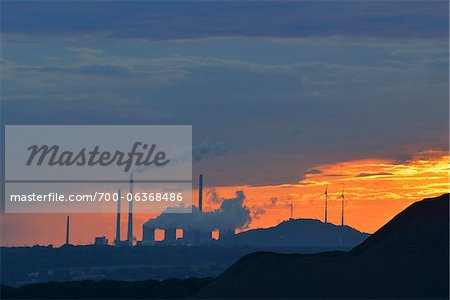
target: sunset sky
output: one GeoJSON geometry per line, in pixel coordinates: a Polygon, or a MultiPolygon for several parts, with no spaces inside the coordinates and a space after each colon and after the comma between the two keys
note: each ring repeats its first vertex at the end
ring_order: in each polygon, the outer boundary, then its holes
{"type": "MultiPolygon", "coordinates": [[[[219,198],[232,197],[238,189],[246,195],[245,205],[251,209],[252,221],[246,229],[272,226],[289,217],[289,204],[294,204],[294,217],[323,219],[324,191],[328,184],[331,223],[339,224],[342,187],[345,191],[345,223],[362,231],[373,232],[414,201],[449,192],[448,69],[448,2],[387,1],[289,1],[276,4],[269,2],[171,2],[169,6],[158,2],[109,2],[107,11],[100,2],[24,2],[2,1],[1,35],[1,124],[192,124],[195,153],[193,164],[193,196],[197,199],[196,180],[199,173],[204,173],[207,193],[214,187],[219,198]]],[[[64,240],[64,214],[33,215],[1,214],[1,245],[61,244],[64,240]]],[[[112,239],[115,226],[114,215],[74,215],[72,231],[73,243],[92,243],[94,236],[105,235],[112,239]]],[[[141,226],[149,215],[136,215],[136,236],[141,239],[141,226]]],[[[206,209],[215,209],[220,204],[216,202],[206,204],[206,209]]]]}
{"type": "MultiPolygon", "coordinates": [[[[246,199],[243,204],[250,208],[252,220],[244,230],[274,226],[290,217],[290,204],[294,204],[294,218],[310,218],[324,220],[324,189],[328,185],[329,205],[328,222],[341,225],[341,194],[344,187],[345,203],[345,224],[365,232],[372,233],[413,202],[426,198],[448,193],[449,189],[448,177],[450,170],[448,153],[440,151],[425,151],[416,154],[412,159],[405,161],[397,161],[377,159],[366,159],[319,166],[309,171],[305,178],[294,184],[255,186],[232,186],[214,187],[219,201],[212,196],[212,187],[205,189],[205,212],[219,208],[221,198],[230,198],[239,190],[245,191],[246,199]]],[[[5,214],[1,225],[8,229],[3,232],[3,245],[63,244],[65,236],[65,215],[59,214],[38,215],[38,214],[23,215],[5,214]]],[[[105,235],[112,241],[115,235],[115,214],[72,214],[72,243],[90,244],[95,236],[105,235]]],[[[142,224],[155,215],[135,214],[135,233],[140,241],[142,235],[142,224]]],[[[126,235],[126,217],[122,221],[122,236],[126,235]]],[[[192,198],[197,199],[198,190],[194,190],[192,198]]]]}

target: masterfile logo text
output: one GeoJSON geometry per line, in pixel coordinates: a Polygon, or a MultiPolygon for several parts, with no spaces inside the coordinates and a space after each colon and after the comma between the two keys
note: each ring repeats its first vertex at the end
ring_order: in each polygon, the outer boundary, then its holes
{"type": "Polygon", "coordinates": [[[115,212],[115,203],[121,200],[137,202],[135,212],[160,212],[169,209],[173,212],[185,212],[190,209],[192,180],[192,128],[188,125],[139,125],[117,126],[98,125],[92,126],[56,125],[6,125],[5,133],[5,212],[95,212],[115,212]],[[135,191],[131,194],[126,190],[132,177],[135,191]]]}
{"type": "Polygon", "coordinates": [[[99,146],[97,145],[90,151],[84,148],[76,152],[66,150],[62,151],[58,145],[49,146],[47,145],[33,145],[27,148],[30,152],[26,165],[30,167],[33,163],[39,166],[46,162],[50,166],[70,166],[74,165],[81,166],[96,166],[94,165],[107,166],[113,164],[120,166],[124,166],[124,172],[128,172],[133,163],[137,166],[149,166],[153,164],[156,166],[163,166],[169,163],[170,159],[166,159],[166,153],[163,151],[155,151],[158,145],[154,144],[150,145],[139,142],[135,142],[130,152],[116,151],[112,153],[108,151],[101,151],[99,146]]]}

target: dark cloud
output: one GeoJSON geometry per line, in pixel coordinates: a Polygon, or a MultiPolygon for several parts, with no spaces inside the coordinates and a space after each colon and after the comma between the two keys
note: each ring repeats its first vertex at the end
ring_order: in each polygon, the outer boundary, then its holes
{"type": "Polygon", "coordinates": [[[305,175],[312,174],[321,174],[322,172],[321,170],[317,169],[312,169],[308,170],[306,173],[305,171],[305,175]]]}
{"type": "Polygon", "coordinates": [[[206,157],[211,157],[224,155],[227,151],[226,147],[223,143],[215,141],[203,141],[203,142],[194,147],[193,148],[192,152],[194,160],[199,161],[205,158],[206,157]]]}
{"type": "MultiPolygon", "coordinates": [[[[54,66],[32,67],[16,67],[11,69],[11,71],[25,71],[38,72],[57,73],[66,75],[73,74],[77,74],[87,76],[95,76],[116,77],[129,78],[132,73],[126,68],[118,66],[110,65],[87,65],[85,66],[72,67],[54,66]]],[[[144,74],[135,74],[135,76],[142,75],[144,74]]]]}
{"type": "Polygon", "coordinates": [[[361,173],[356,176],[357,177],[363,177],[380,176],[389,176],[394,174],[387,172],[372,172],[370,173],[361,173]]]}
{"type": "Polygon", "coordinates": [[[119,38],[140,38],[156,40],[218,36],[257,36],[298,37],[332,35],[399,37],[420,37],[439,36],[443,37],[448,35],[448,2],[444,1],[423,2],[419,1],[292,1],[283,2],[267,1],[258,2],[218,1],[194,2],[146,2],[142,1],[108,2],[107,6],[102,2],[66,1],[62,2],[48,1],[3,1],[2,6],[2,32],[7,33],[37,35],[83,36],[105,36],[119,38]]]}
{"type": "Polygon", "coordinates": [[[414,151],[448,146],[448,2],[329,1],[241,2],[108,2],[107,6],[100,2],[22,2],[4,1],[2,5],[2,37],[10,43],[2,43],[2,121],[9,124],[191,124],[193,128],[194,159],[193,172],[205,174],[209,185],[255,185],[295,183],[314,166],[342,161],[370,158],[407,159],[414,151]],[[257,36],[278,38],[223,38],[217,39],[166,41],[175,38],[223,37],[224,36],[257,36]],[[277,37],[314,37],[302,39],[285,39],[277,37]],[[38,40],[42,43],[21,43],[38,40]]]}

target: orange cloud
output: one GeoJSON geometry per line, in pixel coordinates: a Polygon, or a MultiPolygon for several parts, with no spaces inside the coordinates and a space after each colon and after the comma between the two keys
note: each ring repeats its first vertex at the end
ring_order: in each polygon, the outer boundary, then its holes
{"type": "MultiPolygon", "coordinates": [[[[401,162],[379,159],[370,159],[315,166],[298,183],[266,186],[227,186],[214,188],[220,198],[234,197],[236,190],[243,190],[246,196],[245,205],[251,209],[253,219],[249,228],[270,227],[290,217],[290,203],[294,204],[294,218],[312,218],[324,220],[324,188],[328,184],[329,200],[328,221],[340,225],[341,217],[341,203],[339,196],[345,186],[345,224],[366,232],[372,233],[413,202],[426,198],[449,192],[449,154],[441,151],[427,151],[418,153],[410,160],[401,162]]],[[[1,219],[2,245],[31,245],[35,243],[61,245],[65,238],[65,214],[4,214],[1,219]]],[[[115,214],[72,214],[71,219],[71,242],[75,244],[85,244],[92,243],[95,236],[106,235],[112,242],[115,234],[115,214]]],[[[142,239],[142,226],[144,222],[155,215],[135,214],[134,231],[138,239],[142,239]]],[[[206,201],[205,210],[217,208],[220,204],[216,201],[206,201]]],[[[126,218],[122,219],[122,237],[125,238],[126,218]]],[[[193,199],[197,199],[197,191],[193,190],[193,199]]]]}
{"type": "MultiPolygon", "coordinates": [[[[328,184],[329,204],[329,221],[340,225],[341,219],[341,203],[340,196],[344,187],[345,191],[345,224],[366,232],[374,232],[402,210],[415,201],[449,192],[449,155],[443,151],[430,151],[418,152],[411,160],[400,162],[382,159],[368,159],[316,166],[305,174],[304,178],[295,184],[289,184],[269,186],[243,186],[221,187],[215,188],[220,197],[228,197],[239,189],[243,190],[247,197],[246,204],[256,217],[250,224],[250,228],[265,227],[272,226],[290,217],[289,204],[294,203],[294,218],[307,218],[324,219],[324,188],[328,184]]],[[[210,203],[211,209],[217,205],[210,203]]]]}

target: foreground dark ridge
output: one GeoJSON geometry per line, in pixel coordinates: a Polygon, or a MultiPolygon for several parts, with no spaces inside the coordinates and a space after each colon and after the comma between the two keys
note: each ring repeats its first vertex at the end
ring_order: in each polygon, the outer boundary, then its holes
{"type": "Polygon", "coordinates": [[[94,281],[87,280],[83,281],[57,282],[41,283],[31,284],[16,288],[5,286],[1,286],[1,290],[0,299],[183,299],[190,298],[200,291],[200,289],[212,282],[213,278],[205,278],[201,279],[195,278],[183,279],[173,279],[161,281],[154,280],[140,281],[131,281],[133,282],[108,280],[94,281]]]}
{"type": "Polygon", "coordinates": [[[363,298],[404,299],[432,298],[449,299],[449,289],[448,253],[449,247],[449,194],[427,199],[413,204],[389,222],[364,242],[349,252],[329,252],[310,255],[288,254],[279,254],[271,252],[257,252],[243,257],[215,280],[209,278],[201,279],[126,282],[122,281],[92,281],[34,284],[13,288],[2,286],[1,299],[23,298],[46,299],[89,298],[104,299],[108,298],[149,299],[210,298],[296,298],[334,298],[359,299],[363,298]]]}
{"type": "Polygon", "coordinates": [[[149,279],[164,280],[174,278],[194,278],[217,277],[244,255],[259,251],[271,251],[279,253],[299,253],[308,254],[334,250],[339,247],[330,248],[326,247],[286,247],[254,246],[235,246],[229,247],[202,245],[198,246],[169,246],[163,245],[130,247],[96,246],[65,246],[58,248],[54,248],[42,246],[26,247],[0,248],[1,256],[1,284],[11,286],[20,286],[35,283],[90,280],[144,281],[149,279]]]}
{"type": "Polygon", "coordinates": [[[152,279],[162,280],[174,278],[195,278],[217,277],[244,255],[259,251],[271,251],[279,253],[299,253],[306,254],[337,250],[349,250],[366,239],[369,235],[347,226],[342,227],[312,219],[296,219],[282,222],[276,226],[264,229],[251,230],[236,235],[232,238],[217,241],[213,243],[193,246],[179,245],[167,245],[161,244],[149,246],[123,247],[86,245],[87,246],[64,246],[57,248],[49,246],[17,247],[0,247],[2,256],[1,275],[1,284],[12,286],[19,286],[33,283],[90,280],[114,280],[137,281],[152,279]]]}
{"type": "Polygon", "coordinates": [[[449,193],[439,197],[427,199],[413,204],[393,219],[360,245],[348,253],[333,252],[310,255],[286,255],[267,252],[253,253],[242,258],[197,295],[198,298],[332,298],[402,298],[406,299],[431,298],[449,299],[449,260],[448,256],[449,246],[449,193]]]}

